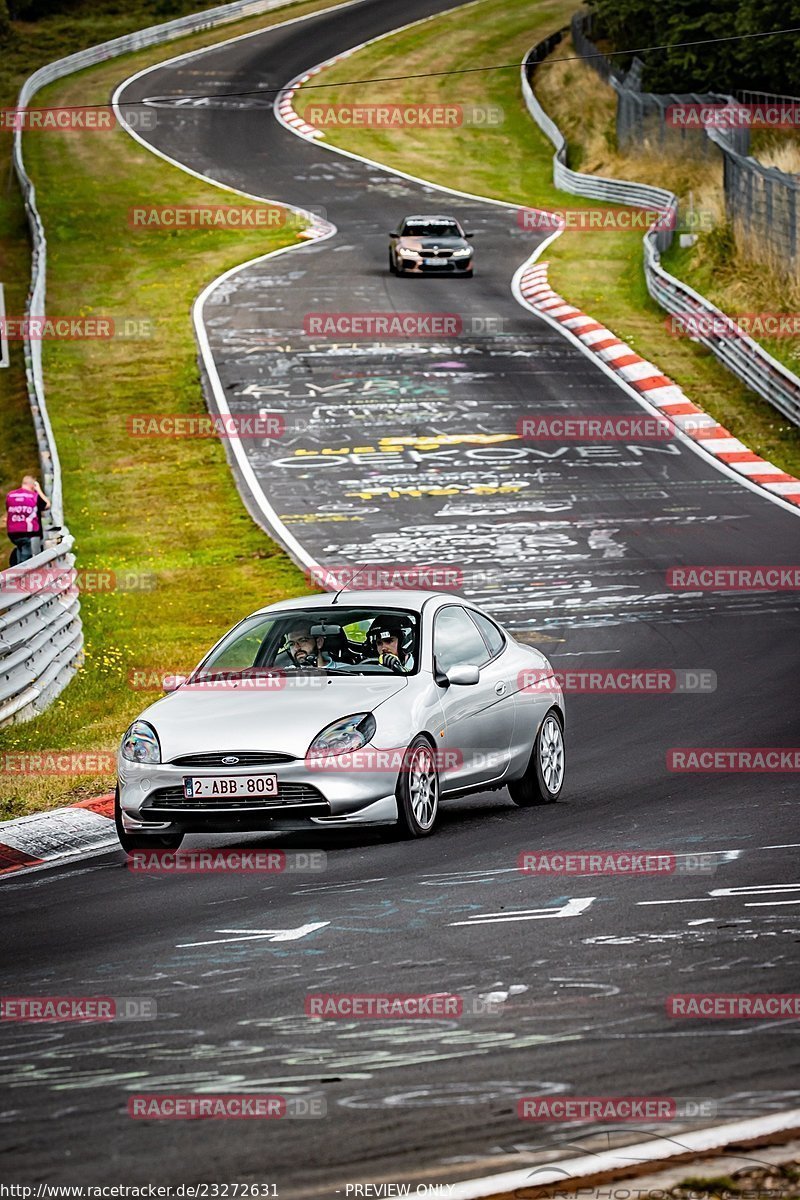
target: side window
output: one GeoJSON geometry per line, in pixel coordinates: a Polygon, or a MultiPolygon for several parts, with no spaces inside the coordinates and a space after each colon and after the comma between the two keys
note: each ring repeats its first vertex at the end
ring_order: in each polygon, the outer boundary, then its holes
{"type": "Polygon", "coordinates": [[[478,626],[489,646],[492,657],[500,653],[505,644],[505,639],[501,631],[489,618],[478,612],[469,609],[470,615],[478,626]]]}
{"type": "Polygon", "coordinates": [[[457,606],[447,606],[436,615],[433,644],[436,662],[440,670],[445,671],[456,665],[470,664],[481,666],[490,658],[482,637],[464,609],[457,606]]]}

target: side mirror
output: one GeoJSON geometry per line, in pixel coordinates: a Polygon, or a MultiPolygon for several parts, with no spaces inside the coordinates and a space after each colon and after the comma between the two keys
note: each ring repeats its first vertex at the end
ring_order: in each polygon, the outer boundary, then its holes
{"type": "Polygon", "coordinates": [[[467,239],[471,239],[475,236],[473,232],[465,232],[464,237],[467,239]]]}
{"type": "Polygon", "coordinates": [[[453,685],[460,685],[465,686],[474,685],[479,682],[480,674],[479,669],[476,665],[468,664],[460,664],[452,667],[446,674],[447,681],[453,685]]]}
{"type": "Polygon", "coordinates": [[[388,234],[389,237],[396,237],[400,236],[398,232],[396,231],[390,231],[388,234]]]}

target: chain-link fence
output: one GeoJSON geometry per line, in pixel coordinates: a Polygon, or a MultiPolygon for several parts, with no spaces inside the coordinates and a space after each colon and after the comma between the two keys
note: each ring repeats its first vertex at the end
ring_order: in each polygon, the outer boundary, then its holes
{"type": "Polygon", "coordinates": [[[800,100],[758,92],[739,92],[735,97],[718,93],[694,94],[654,94],[640,91],[641,61],[635,58],[628,72],[601,53],[591,39],[593,31],[593,14],[575,13],[570,28],[577,53],[587,61],[602,79],[610,83],[617,95],[617,143],[621,150],[639,149],[684,158],[722,155],[726,213],[741,251],[769,264],[781,274],[796,274],[800,267],[800,178],[764,164],[750,156],[750,127],[733,116],[720,124],[704,123],[703,108],[739,106],[776,110],[800,107],[800,100]],[[686,114],[698,114],[694,121],[686,121],[686,114]]]}
{"type": "Polygon", "coordinates": [[[767,262],[781,274],[796,274],[800,269],[800,179],[737,152],[730,144],[729,131],[707,129],[708,140],[718,146],[723,156],[726,213],[733,229],[737,244],[750,258],[767,262]]]}

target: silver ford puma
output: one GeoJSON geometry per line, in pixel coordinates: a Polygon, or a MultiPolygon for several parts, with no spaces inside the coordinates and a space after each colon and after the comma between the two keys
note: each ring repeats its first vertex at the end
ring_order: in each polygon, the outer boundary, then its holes
{"type": "Polygon", "coordinates": [[[390,826],[403,837],[420,837],[432,833],[441,799],[505,786],[520,807],[557,801],[564,781],[564,699],[547,658],[531,647],[518,643],[489,616],[464,599],[436,592],[383,590],[316,595],[263,608],[237,624],[214,647],[190,676],[164,682],[169,693],[146,709],[124,734],[118,757],[116,827],[123,849],[177,848],[186,832],[280,831],[332,827],[390,826]]]}

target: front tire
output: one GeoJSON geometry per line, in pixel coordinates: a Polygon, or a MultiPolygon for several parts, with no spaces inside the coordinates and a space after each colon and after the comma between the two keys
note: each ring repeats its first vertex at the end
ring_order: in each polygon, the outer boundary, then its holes
{"type": "Polygon", "coordinates": [[[429,836],[433,831],[438,813],[439,797],[439,779],[434,750],[425,738],[419,734],[411,743],[406,751],[397,784],[398,822],[396,829],[397,836],[407,839],[429,836]]]}
{"type": "Polygon", "coordinates": [[[185,835],[182,831],[166,834],[130,834],[123,827],[118,786],[115,791],[114,816],[116,832],[122,849],[128,854],[138,850],[161,849],[175,850],[179,848],[185,835]]]}
{"type": "Polygon", "coordinates": [[[389,269],[391,274],[396,275],[397,273],[397,269],[391,251],[389,251],[389,269]]]}
{"type": "Polygon", "coordinates": [[[551,709],[541,723],[525,773],[521,779],[508,783],[508,790],[516,806],[527,807],[556,803],[561,793],[565,774],[565,756],[563,726],[557,710],[551,709]]]}

